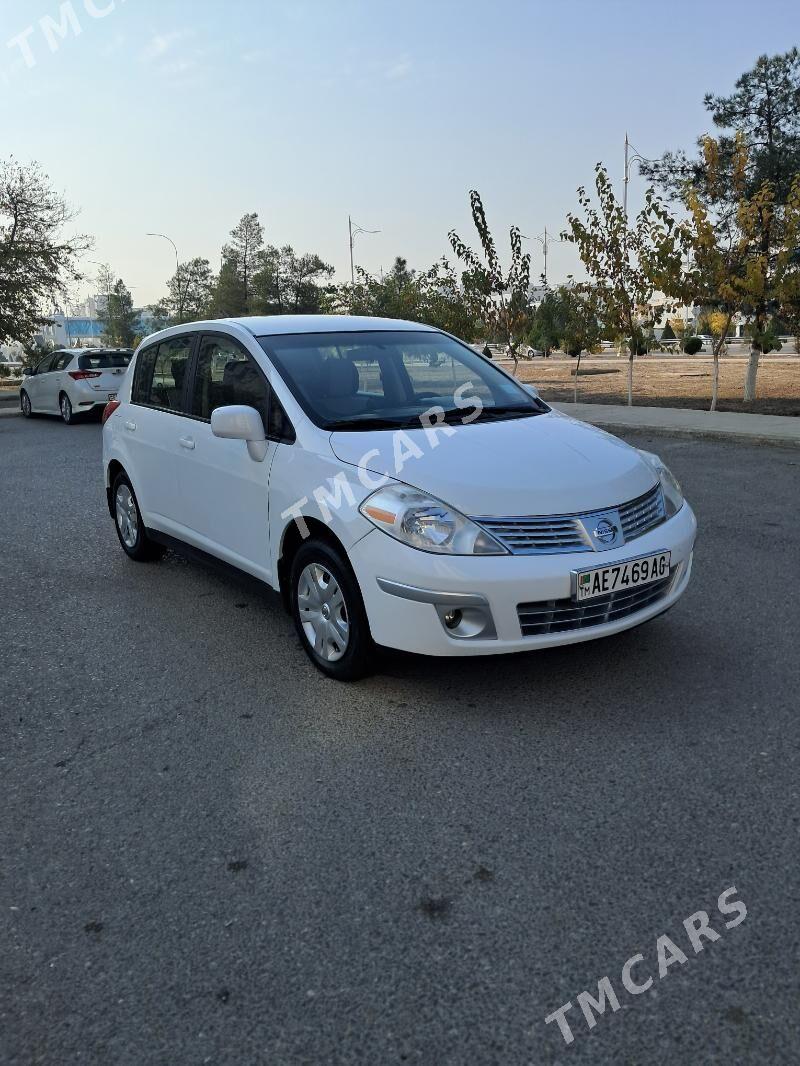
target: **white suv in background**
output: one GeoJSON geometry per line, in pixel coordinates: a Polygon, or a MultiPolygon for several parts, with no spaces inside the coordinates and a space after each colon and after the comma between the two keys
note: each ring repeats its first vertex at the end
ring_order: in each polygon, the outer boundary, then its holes
{"type": "Polygon", "coordinates": [[[282,593],[305,651],[320,670],[340,680],[357,678],[371,667],[375,645],[440,656],[488,655],[574,643],[617,633],[653,618],[673,605],[688,586],[697,522],[676,481],[658,457],[554,411],[502,369],[450,335],[416,323],[342,316],[272,316],[179,325],[149,337],[139,346],[115,400],[104,411],[103,466],[109,507],[122,548],[134,560],[158,559],[166,545],[183,543],[248,572],[282,593]]]}
{"type": "Polygon", "coordinates": [[[34,367],[23,370],[24,379],[20,388],[20,408],[26,417],[41,413],[60,415],[66,424],[72,424],[79,415],[93,412],[100,413],[109,401],[116,398],[117,392],[133,353],[132,349],[101,349],[87,348],[58,350],[46,356],[34,367]]]}

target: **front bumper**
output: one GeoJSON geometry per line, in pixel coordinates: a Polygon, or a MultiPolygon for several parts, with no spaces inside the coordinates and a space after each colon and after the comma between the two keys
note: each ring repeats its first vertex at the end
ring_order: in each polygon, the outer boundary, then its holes
{"type": "Polygon", "coordinates": [[[360,585],[373,638],[380,645],[406,651],[437,656],[500,654],[581,642],[627,630],[669,609],[683,593],[689,583],[697,521],[689,505],[685,503],[677,515],[620,548],[604,552],[471,557],[438,555],[413,549],[374,529],[350,549],[349,556],[360,585]],[[642,610],[613,621],[571,631],[523,637],[517,610],[519,603],[570,598],[572,570],[603,566],[666,550],[671,552],[672,581],[662,597],[642,610]],[[452,636],[443,620],[448,606],[458,606],[458,596],[488,607],[492,625],[477,637],[452,636]]]}

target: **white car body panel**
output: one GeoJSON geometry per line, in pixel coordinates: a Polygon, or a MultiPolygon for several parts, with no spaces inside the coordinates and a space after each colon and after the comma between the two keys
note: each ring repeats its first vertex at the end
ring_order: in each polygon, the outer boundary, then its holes
{"type": "Polygon", "coordinates": [[[548,414],[531,418],[446,427],[453,435],[437,434],[438,446],[431,448],[424,429],[406,431],[409,439],[422,454],[409,459],[397,476],[391,431],[333,433],[330,447],[343,462],[356,464],[370,451],[367,470],[394,477],[435,496],[467,515],[532,515],[565,514],[601,509],[637,498],[655,485],[655,476],[635,450],[609,434],[566,418],[548,414]]]}

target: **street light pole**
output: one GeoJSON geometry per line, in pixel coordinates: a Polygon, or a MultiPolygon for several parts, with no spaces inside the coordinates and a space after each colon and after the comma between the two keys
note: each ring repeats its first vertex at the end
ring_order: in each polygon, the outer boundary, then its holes
{"type": "Polygon", "coordinates": [[[179,299],[177,310],[178,314],[177,316],[180,321],[183,317],[183,300],[181,297],[180,282],[178,277],[179,267],[179,256],[177,247],[172,239],[164,233],[149,233],[148,231],[147,236],[161,238],[169,242],[172,246],[174,250],[176,263],[176,274],[175,272],[177,290],[179,299]]]}
{"type": "Polygon", "coordinates": [[[543,251],[543,279],[545,290],[547,287],[547,261],[549,245],[552,243],[564,243],[560,239],[554,240],[548,233],[547,227],[545,226],[543,235],[536,235],[530,236],[523,234],[519,234],[523,239],[534,240],[538,241],[542,245],[543,251]]]}
{"type": "Polygon", "coordinates": [[[381,230],[369,230],[359,226],[354,223],[350,215],[348,215],[349,241],[350,264],[351,270],[351,285],[354,289],[355,282],[354,265],[354,243],[355,237],[361,234],[378,234],[381,230]]]}

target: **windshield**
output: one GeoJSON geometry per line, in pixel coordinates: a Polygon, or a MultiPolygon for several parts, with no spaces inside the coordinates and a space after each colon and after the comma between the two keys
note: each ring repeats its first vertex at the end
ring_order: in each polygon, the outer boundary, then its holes
{"type": "Polygon", "coordinates": [[[96,354],[84,354],[79,357],[78,362],[79,369],[84,370],[89,370],[111,368],[124,368],[128,366],[132,357],[132,352],[100,352],[96,354]]]}
{"type": "Polygon", "coordinates": [[[318,425],[327,429],[375,429],[420,426],[420,416],[440,407],[447,421],[482,421],[533,416],[547,411],[548,407],[470,348],[441,333],[429,331],[370,331],[266,336],[258,341],[308,415],[318,425]]]}

